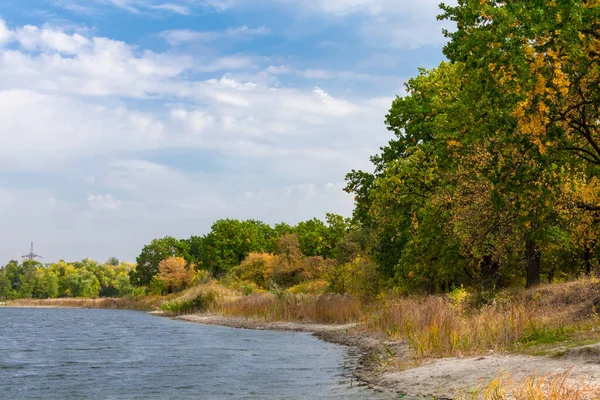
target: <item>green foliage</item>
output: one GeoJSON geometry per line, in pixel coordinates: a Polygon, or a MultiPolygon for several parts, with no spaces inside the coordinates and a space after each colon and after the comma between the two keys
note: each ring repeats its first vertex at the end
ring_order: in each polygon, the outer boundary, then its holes
{"type": "Polygon", "coordinates": [[[88,298],[103,297],[133,297],[144,293],[144,289],[133,287],[130,282],[128,273],[134,266],[124,263],[118,265],[102,264],[85,259],[78,262],[68,263],[61,261],[47,268],[36,262],[27,261],[20,264],[15,261],[11,261],[4,267],[0,269],[0,299],[10,299],[27,298],[44,299],[62,297],[84,297],[88,298]]]}
{"type": "Polygon", "coordinates": [[[182,257],[190,262],[191,258],[189,254],[190,246],[189,241],[176,239],[168,236],[161,239],[155,239],[149,244],[145,246],[136,260],[137,264],[136,268],[129,273],[131,283],[137,286],[146,286],[150,284],[153,278],[158,272],[160,262],[170,257],[182,257]]]}
{"type": "Polygon", "coordinates": [[[211,232],[203,238],[203,249],[200,256],[200,267],[208,270],[217,275],[223,274],[241,263],[245,257],[252,252],[263,253],[269,246],[271,237],[275,234],[270,226],[259,221],[252,220],[244,221],[226,219],[215,222],[211,228],[211,232]]]}
{"type": "Polygon", "coordinates": [[[181,314],[206,311],[211,306],[216,303],[220,296],[220,294],[209,286],[197,286],[190,289],[181,296],[173,300],[163,302],[160,307],[162,311],[172,314],[181,314]]]}
{"type": "Polygon", "coordinates": [[[384,292],[389,286],[385,276],[380,273],[378,266],[373,260],[367,257],[359,257],[349,263],[336,265],[328,272],[327,277],[329,285],[329,291],[333,293],[344,294],[350,294],[365,299],[373,299],[384,292]]]}
{"type": "Polygon", "coordinates": [[[298,239],[302,253],[307,257],[316,256],[320,256],[327,259],[335,259],[337,246],[349,228],[350,220],[334,214],[326,214],[326,223],[315,218],[310,220],[299,223],[296,229],[298,239]]]}

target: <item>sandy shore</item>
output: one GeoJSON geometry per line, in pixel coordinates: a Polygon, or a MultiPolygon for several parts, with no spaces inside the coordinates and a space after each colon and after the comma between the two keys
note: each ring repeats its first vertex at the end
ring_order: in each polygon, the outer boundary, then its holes
{"type": "Polygon", "coordinates": [[[237,318],[229,318],[218,315],[199,315],[180,316],[175,318],[184,321],[246,329],[261,329],[310,332],[321,339],[338,344],[357,347],[362,353],[355,374],[356,379],[365,382],[375,390],[390,391],[400,394],[424,398],[451,399],[459,392],[485,384],[501,373],[510,373],[515,380],[532,374],[543,375],[566,371],[571,371],[570,379],[574,385],[586,384],[600,387],[600,344],[567,350],[562,357],[539,357],[520,355],[491,354],[481,357],[450,358],[414,361],[406,344],[399,341],[390,341],[379,335],[363,332],[356,329],[356,324],[342,325],[331,325],[289,322],[277,322],[269,323],[237,318]]]}

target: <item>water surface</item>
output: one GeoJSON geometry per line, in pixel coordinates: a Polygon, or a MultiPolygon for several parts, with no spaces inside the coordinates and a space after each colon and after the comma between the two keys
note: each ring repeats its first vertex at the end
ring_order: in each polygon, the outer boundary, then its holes
{"type": "Polygon", "coordinates": [[[187,323],[130,311],[62,309],[30,309],[0,308],[0,399],[237,399],[248,398],[271,399],[384,399],[392,396],[378,394],[363,387],[351,386],[350,377],[358,355],[352,349],[327,343],[305,333],[241,330],[187,323]]]}

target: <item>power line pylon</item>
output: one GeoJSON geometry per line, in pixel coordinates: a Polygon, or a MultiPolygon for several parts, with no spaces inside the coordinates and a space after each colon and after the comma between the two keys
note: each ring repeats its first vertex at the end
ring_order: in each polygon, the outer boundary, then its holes
{"type": "Polygon", "coordinates": [[[43,257],[34,253],[34,244],[35,243],[31,242],[30,253],[26,255],[22,256],[22,258],[28,261],[33,261],[37,258],[43,258],[43,257]]]}

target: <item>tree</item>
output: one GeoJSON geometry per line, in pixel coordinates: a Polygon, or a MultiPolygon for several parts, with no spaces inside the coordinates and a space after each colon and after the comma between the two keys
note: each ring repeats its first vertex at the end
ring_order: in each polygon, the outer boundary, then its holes
{"type": "Polygon", "coordinates": [[[185,259],[181,257],[170,257],[159,262],[159,271],[158,278],[163,282],[166,289],[170,293],[185,289],[193,280],[195,276],[195,273],[193,265],[189,265],[185,259]]]}
{"type": "Polygon", "coordinates": [[[342,239],[348,229],[350,224],[350,220],[339,215],[328,213],[326,216],[326,223],[323,222],[316,218],[307,221],[301,222],[297,226],[296,231],[302,252],[306,257],[316,256],[320,256],[324,258],[333,259],[336,257],[336,249],[337,245],[342,239]]]}
{"type": "Polygon", "coordinates": [[[135,269],[129,272],[131,283],[136,286],[145,286],[149,285],[153,278],[158,272],[160,262],[170,257],[182,257],[189,261],[189,242],[168,236],[161,239],[155,239],[149,244],[145,246],[136,260],[137,264],[135,269]]]}
{"type": "Polygon", "coordinates": [[[114,266],[118,266],[120,263],[119,259],[115,257],[111,257],[104,263],[107,265],[114,266]]]}
{"type": "Polygon", "coordinates": [[[91,272],[84,268],[75,269],[75,272],[66,276],[65,281],[65,295],[68,297],[95,298],[99,296],[100,290],[100,284],[96,276],[91,272]]]}
{"type": "Polygon", "coordinates": [[[201,262],[202,268],[209,270],[215,274],[222,274],[230,270],[241,263],[251,252],[261,253],[266,251],[269,246],[270,241],[274,234],[273,230],[270,226],[259,221],[253,220],[242,221],[231,219],[224,219],[214,223],[211,228],[211,232],[204,237],[203,242],[204,251],[201,257],[201,262]]]}
{"type": "Polygon", "coordinates": [[[38,268],[36,271],[34,281],[32,293],[32,297],[41,299],[54,298],[58,297],[59,291],[59,280],[57,276],[50,270],[43,268],[38,268]]]}
{"type": "MultiPolygon", "coordinates": [[[[527,257],[527,285],[536,284],[540,279],[541,250],[563,222],[554,210],[569,202],[556,188],[564,189],[565,182],[572,182],[569,175],[585,172],[587,176],[583,186],[594,186],[600,164],[600,143],[598,121],[600,106],[600,66],[598,62],[598,41],[600,37],[600,11],[597,4],[585,0],[558,2],[546,2],[519,0],[508,2],[462,0],[455,6],[443,6],[445,18],[457,22],[458,30],[446,33],[451,40],[443,51],[453,64],[465,65],[463,93],[479,93],[479,96],[462,96],[461,101],[467,111],[465,121],[477,120],[477,126],[466,129],[463,141],[477,142],[494,137],[498,148],[492,153],[496,160],[486,177],[494,184],[495,199],[505,198],[520,210],[516,220],[524,245],[523,252],[527,257]],[[519,158],[516,170],[506,161],[519,158]]],[[[578,207],[597,214],[600,209],[594,203],[579,201],[578,207]]]]}

